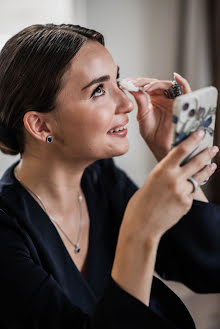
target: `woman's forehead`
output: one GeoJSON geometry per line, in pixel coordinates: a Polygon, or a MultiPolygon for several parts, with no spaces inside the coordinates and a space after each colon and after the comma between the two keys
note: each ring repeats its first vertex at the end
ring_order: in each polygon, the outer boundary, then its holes
{"type": "Polygon", "coordinates": [[[92,80],[105,75],[110,75],[114,76],[117,72],[117,66],[113,59],[111,55],[105,47],[99,43],[94,41],[90,41],[85,43],[71,61],[69,66],[67,70],[64,74],[61,80],[60,93],[67,88],[73,89],[79,91],[92,80]]]}
{"type": "Polygon", "coordinates": [[[69,68],[66,73],[67,78],[75,80],[77,84],[85,84],[88,80],[93,79],[101,75],[110,74],[112,70],[115,71],[116,65],[111,55],[105,47],[97,42],[86,42],[79,51],[76,56],[72,59],[71,64],[69,68]]]}

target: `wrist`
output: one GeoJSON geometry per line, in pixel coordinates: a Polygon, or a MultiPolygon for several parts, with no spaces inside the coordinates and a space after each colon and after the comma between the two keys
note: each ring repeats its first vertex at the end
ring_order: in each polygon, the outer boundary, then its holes
{"type": "Polygon", "coordinates": [[[145,239],[144,242],[141,236],[140,239],[137,235],[133,236],[119,236],[116,252],[111,275],[117,284],[123,289],[141,301],[148,306],[150,297],[151,287],[155,265],[157,251],[158,245],[158,239],[154,238],[145,239]]]}

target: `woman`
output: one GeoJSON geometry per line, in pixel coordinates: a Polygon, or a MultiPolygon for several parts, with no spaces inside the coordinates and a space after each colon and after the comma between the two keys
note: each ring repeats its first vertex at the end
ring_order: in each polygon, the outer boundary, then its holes
{"type": "MultiPolygon", "coordinates": [[[[152,107],[148,109],[146,95],[141,92],[133,93],[138,105],[138,119],[142,136],[159,161],[139,190],[125,173],[114,165],[112,157],[126,153],[129,146],[124,127],[128,122],[128,115],[133,109],[133,104],[117,83],[118,67],[105,47],[102,35],[92,30],[77,26],[48,24],[28,27],[10,39],[3,48],[0,57],[0,114],[1,124],[0,135],[2,151],[9,154],[21,154],[21,160],[11,166],[1,178],[0,222],[1,264],[0,276],[2,304],[1,328],[183,328],[194,328],[194,323],[187,310],[178,297],[159,280],[153,277],[158,246],[164,233],[174,226],[178,227],[180,219],[187,214],[180,222],[190,222],[195,216],[205,223],[208,217],[195,204],[190,211],[194,197],[211,210],[202,191],[193,192],[194,188],[188,178],[192,177],[200,184],[211,176],[217,165],[206,165],[218,151],[217,147],[207,149],[181,168],[179,164],[200,142],[204,135],[203,131],[196,132],[170,152],[171,136],[171,114],[172,100],[165,97],[163,91],[170,87],[170,82],[142,78],[135,80],[137,86],[144,86],[151,98],[152,107]],[[121,131],[114,131],[121,126],[121,131]]],[[[159,253],[157,265],[159,272],[166,271],[166,254],[161,261],[159,253]]],[[[176,80],[182,87],[184,92],[190,91],[187,81],[177,75],[176,80]]],[[[164,246],[163,252],[169,247],[173,237],[172,230],[164,246]]],[[[169,277],[179,272],[173,270],[169,277]]]]}

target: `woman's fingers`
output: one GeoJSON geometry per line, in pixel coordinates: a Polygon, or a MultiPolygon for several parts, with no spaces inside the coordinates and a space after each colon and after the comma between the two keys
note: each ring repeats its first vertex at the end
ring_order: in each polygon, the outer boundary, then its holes
{"type": "Polygon", "coordinates": [[[167,89],[171,86],[172,82],[173,81],[167,80],[159,80],[151,78],[139,78],[135,79],[125,79],[131,81],[136,87],[140,87],[140,89],[149,92],[147,91],[159,90],[163,90],[167,89]]]}
{"type": "Polygon", "coordinates": [[[153,91],[160,90],[163,95],[163,91],[167,89],[171,86],[172,82],[167,80],[163,81],[155,80],[157,81],[152,81],[147,84],[143,87],[141,88],[145,91],[149,93],[153,91]]]}
{"type": "Polygon", "coordinates": [[[203,169],[194,175],[193,174],[193,178],[197,181],[199,185],[202,185],[203,182],[209,179],[209,178],[215,171],[217,167],[218,166],[214,163],[213,163],[206,165],[203,169]]]}
{"type": "MultiPolygon", "coordinates": [[[[182,176],[184,180],[187,180],[190,176],[196,179],[199,185],[201,185],[203,181],[207,180],[212,175],[216,168],[216,164],[208,164],[212,158],[214,158],[219,150],[217,146],[207,148],[191,159],[181,168],[182,172],[182,176]]],[[[195,132],[177,146],[171,150],[167,157],[166,157],[171,166],[177,166],[179,167],[182,161],[199,145],[204,136],[204,130],[200,130],[195,132]]],[[[189,192],[192,191],[190,188],[191,181],[188,185],[189,189],[189,192]]]]}
{"type": "MultiPolygon", "coordinates": [[[[208,180],[210,177],[215,171],[217,167],[218,166],[214,163],[210,163],[212,164],[207,165],[201,170],[199,172],[192,176],[190,176],[187,178],[191,177],[195,179],[199,186],[203,185],[203,182],[208,180]]],[[[187,190],[186,192],[192,193],[194,189],[194,184],[189,180],[187,183],[187,190]]]]}
{"type": "MultiPolygon", "coordinates": [[[[190,159],[188,163],[184,165],[184,174],[186,178],[192,176],[193,176],[203,169],[205,167],[206,167],[210,160],[215,157],[218,151],[218,147],[216,146],[212,146],[214,147],[209,147],[207,148],[191,159],[190,159]]],[[[206,177],[203,181],[208,178],[206,177]]]]}
{"type": "Polygon", "coordinates": [[[175,72],[174,73],[174,79],[181,85],[183,92],[183,94],[190,93],[192,91],[188,82],[188,81],[179,74],[175,72]]]}
{"type": "MultiPolygon", "coordinates": [[[[167,89],[172,86],[172,81],[168,80],[160,80],[153,78],[146,78],[144,77],[134,78],[130,77],[132,78],[126,78],[126,80],[128,80],[132,82],[135,86],[139,87],[147,92],[150,92],[154,90],[159,90],[159,89],[163,90],[167,89]]],[[[174,73],[174,79],[180,84],[182,88],[183,94],[189,93],[192,91],[188,81],[179,74],[175,72],[174,73]]]]}
{"type": "Polygon", "coordinates": [[[147,96],[142,92],[133,92],[129,91],[134,97],[138,106],[137,116],[136,114],[136,116],[138,121],[142,120],[146,115],[149,111],[149,102],[147,96]]]}
{"type": "Polygon", "coordinates": [[[202,129],[199,130],[193,133],[182,142],[178,145],[173,148],[167,156],[167,161],[174,165],[175,166],[179,166],[184,159],[199,145],[203,138],[205,134],[204,130],[202,129]]]}
{"type": "Polygon", "coordinates": [[[154,81],[160,81],[154,78],[140,77],[138,78],[134,79],[136,78],[129,80],[131,81],[136,85],[134,86],[143,87],[148,84],[154,81]]]}

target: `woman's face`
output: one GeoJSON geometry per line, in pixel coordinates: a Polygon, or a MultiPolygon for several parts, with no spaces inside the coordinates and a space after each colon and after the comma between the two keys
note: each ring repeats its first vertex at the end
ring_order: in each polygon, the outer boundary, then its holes
{"type": "Polygon", "coordinates": [[[69,68],[63,77],[61,88],[56,101],[56,112],[55,110],[58,125],[54,125],[54,141],[59,149],[58,152],[66,158],[75,158],[89,160],[89,161],[121,155],[128,151],[129,145],[125,132],[113,133],[108,132],[116,127],[122,127],[126,125],[128,121],[128,113],[132,111],[134,107],[133,103],[118,86],[117,79],[118,68],[106,48],[97,42],[91,41],[85,43],[77,54],[73,59],[69,68]]]}

